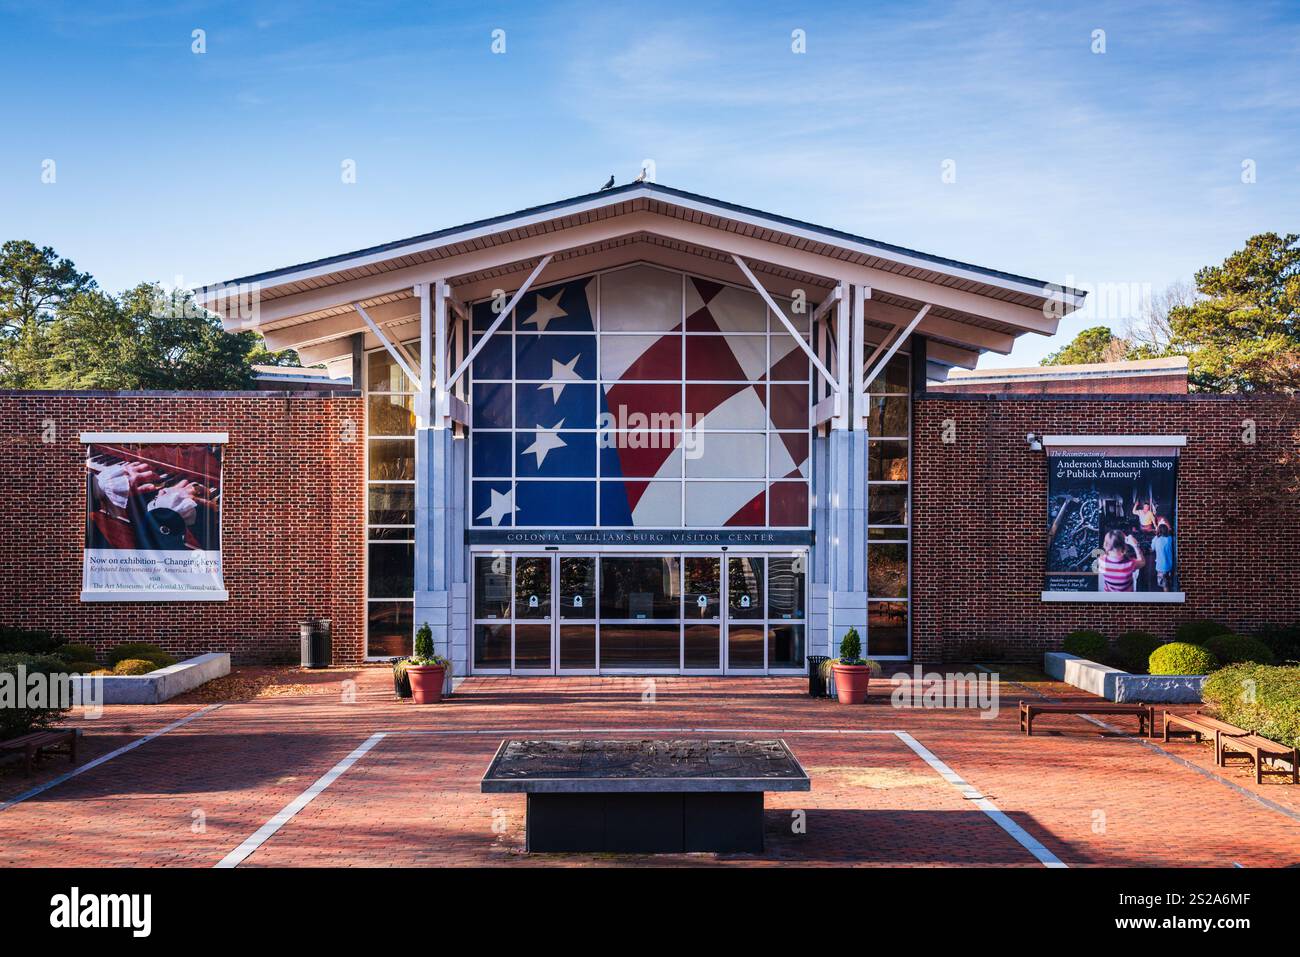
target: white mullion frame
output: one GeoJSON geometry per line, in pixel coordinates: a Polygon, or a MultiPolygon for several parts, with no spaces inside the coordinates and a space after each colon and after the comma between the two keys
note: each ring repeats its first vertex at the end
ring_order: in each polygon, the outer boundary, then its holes
{"type": "MultiPolygon", "coordinates": [[[[905,489],[904,525],[867,525],[866,555],[862,556],[868,562],[870,546],[874,544],[900,544],[905,546],[906,566],[906,598],[872,597],[868,588],[867,605],[867,629],[865,649],[867,656],[884,661],[906,661],[912,658],[912,494],[914,443],[912,439],[913,410],[912,393],[912,369],[909,361],[906,388],[902,393],[883,391],[884,386],[879,387],[879,391],[868,392],[867,398],[905,398],[907,403],[907,427],[905,436],[875,436],[868,434],[868,441],[905,441],[907,445],[907,478],[905,482],[881,480],[868,480],[868,515],[872,485],[903,485],[905,489]],[[905,607],[906,650],[904,655],[874,655],[871,650],[870,621],[871,605],[884,603],[901,604],[905,607]],[[892,530],[902,529],[902,537],[873,540],[870,535],[871,528],[892,530]]],[[[874,385],[879,378],[879,373],[870,380],[869,385],[874,385]]],[[[883,347],[887,336],[877,348],[877,352],[883,347]]],[[[899,354],[910,356],[910,350],[899,354]]],[[[879,372],[884,372],[885,367],[883,363],[879,372]]]]}

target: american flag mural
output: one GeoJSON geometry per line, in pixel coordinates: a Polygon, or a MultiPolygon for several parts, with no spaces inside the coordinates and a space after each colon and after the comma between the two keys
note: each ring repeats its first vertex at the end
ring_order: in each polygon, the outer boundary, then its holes
{"type": "MultiPolygon", "coordinates": [[[[807,527],[809,523],[810,365],[805,354],[754,292],[641,264],[529,292],[475,360],[472,367],[471,520],[475,527],[557,528],[561,527],[650,528],[807,527]]],[[[476,341],[497,317],[489,301],[473,308],[476,341]]]]}

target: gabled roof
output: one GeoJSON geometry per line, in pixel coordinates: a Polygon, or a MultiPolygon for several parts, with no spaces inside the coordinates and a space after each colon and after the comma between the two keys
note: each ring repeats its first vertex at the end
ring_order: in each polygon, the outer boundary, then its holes
{"type": "Polygon", "coordinates": [[[557,217],[588,207],[603,207],[639,197],[657,198],[676,205],[691,205],[735,219],[760,223],[788,233],[799,234],[908,266],[931,270],[960,278],[973,279],[1015,292],[1041,295],[1043,288],[1050,287],[1081,302],[1086,293],[1040,280],[903,247],[839,230],[646,181],[623,185],[370,247],[281,268],[264,271],[197,288],[196,293],[201,303],[210,294],[217,296],[227,287],[241,285],[280,286],[317,276],[323,272],[347,269],[378,261],[397,259],[426,249],[462,241],[476,234],[505,232],[515,225],[545,217],[557,217]]]}

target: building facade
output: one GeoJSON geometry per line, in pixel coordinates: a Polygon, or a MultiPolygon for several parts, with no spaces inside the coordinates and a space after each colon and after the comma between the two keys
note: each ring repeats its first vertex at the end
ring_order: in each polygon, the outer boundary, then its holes
{"type": "Polygon", "coordinates": [[[12,430],[4,490],[52,528],[50,542],[8,534],[3,623],[45,627],[94,644],[139,637],[180,652],[230,650],[239,661],[294,658],[301,619],[331,618],[338,664],[409,655],[415,630],[426,623],[457,674],[619,674],[781,675],[804,672],[808,654],[831,654],[851,627],[875,660],[936,662],[990,653],[1032,658],[1078,626],[1167,633],[1186,618],[1213,616],[1244,629],[1300,619],[1293,464],[1300,428],[1291,398],[1155,395],[942,393],[930,387],[989,351],[1008,353],[1019,334],[1050,334],[1083,297],[1071,289],[924,254],[651,184],[638,184],[204,288],[199,297],[233,331],[252,329],[336,376],[336,391],[204,395],[12,393],[0,397],[12,430]],[[222,443],[221,602],[88,596],[80,571],[96,536],[81,500],[95,501],[95,454],[107,434],[129,452],[181,436],[222,443]]]}
{"type": "Polygon", "coordinates": [[[826,652],[831,635],[856,627],[872,657],[905,661],[912,653],[910,484],[913,392],[954,365],[972,367],[984,349],[1008,351],[1019,333],[1051,333],[1083,295],[1048,283],[957,263],[645,182],[333,258],[230,281],[201,291],[200,299],[235,329],[258,328],[273,348],[296,347],[305,362],[352,369],[364,354],[368,512],[366,657],[406,653],[413,629],[427,623],[458,674],[656,672],[773,675],[804,670],[807,654],[826,652]]]}

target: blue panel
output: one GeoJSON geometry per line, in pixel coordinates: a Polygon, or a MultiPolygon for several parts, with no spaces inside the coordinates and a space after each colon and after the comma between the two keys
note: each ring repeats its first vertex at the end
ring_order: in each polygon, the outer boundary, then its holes
{"type": "Polygon", "coordinates": [[[596,340],[594,336],[569,335],[536,335],[520,334],[515,337],[516,363],[516,376],[522,380],[549,380],[558,375],[576,376],[583,380],[590,381],[596,378],[596,340]]]}
{"type": "Polygon", "coordinates": [[[558,397],[554,397],[555,389],[535,383],[520,383],[517,387],[517,429],[531,429],[539,427],[553,428],[563,419],[565,429],[594,429],[597,425],[596,411],[597,389],[596,385],[578,384],[565,384],[558,397]]]}
{"type": "MultiPolygon", "coordinates": [[[[477,481],[472,483],[471,500],[471,518],[473,526],[491,527],[495,524],[487,513],[492,506],[494,500],[493,493],[496,493],[496,501],[500,503],[500,496],[510,492],[511,486],[510,481],[477,481]]],[[[508,510],[503,512],[495,525],[499,527],[514,525],[512,514],[508,510]]]]}
{"type": "Polygon", "coordinates": [[[513,375],[511,360],[511,337],[498,331],[487,343],[472,364],[473,378],[477,380],[493,379],[510,380],[513,375]]]}
{"type": "Polygon", "coordinates": [[[512,386],[508,383],[490,384],[476,383],[473,388],[473,428],[511,428],[511,396],[512,386]]]}
{"type": "Polygon", "coordinates": [[[618,482],[602,482],[600,490],[600,526],[619,527],[628,527],[633,525],[632,514],[627,497],[625,484],[618,482]]]}
{"type": "Polygon", "coordinates": [[[511,433],[476,431],[472,437],[472,475],[477,478],[511,476],[511,433]]]}
{"type": "Polygon", "coordinates": [[[566,432],[554,433],[525,431],[516,433],[517,467],[516,476],[521,477],[586,478],[595,477],[595,433],[582,433],[566,432]],[[566,444],[562,447],[551,447],[556,440],[566,444]],[[539,451],[526,452],[533,445],[538,445],[539,451]]]}
{"type": "Polygon", "coordinates": [[[595,279],[583,279],[546,287],[527,293],[515,311],[515,325],[517,330],[525,332],[558,331],[594,332],[594,325],[585,288],[595,279]],[[543,320],[532,321],[540,304],[543,309],[543,320]],[[539,303],[539,296],[547,300],[539,303]],[[566,315],[554,315],[561,311],[566,315]],[[538,328],[544,324],[545,330],[538,328]]]}
{"type": "Polygon", "coordinates": [[[518,526],[550,528],[559,527],[590,527],[595,524],[596,504],[596,482],[567,482],[519,481],[516,488],[516,504],[520,507],[516,517],[518,526]]]}
{"type": "MultiPolygon", "coordinates": [[[[472,317],[472,329],[476,332],[486,331],[496,319],[497,315],[492,309],[492,300],[474,304],[471,309],[472,317]]],[[[508,329],[508,324],[503,324],[503,328],[508,329]]]]}

